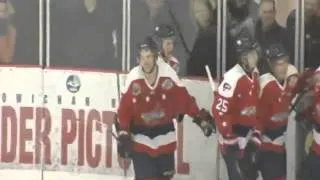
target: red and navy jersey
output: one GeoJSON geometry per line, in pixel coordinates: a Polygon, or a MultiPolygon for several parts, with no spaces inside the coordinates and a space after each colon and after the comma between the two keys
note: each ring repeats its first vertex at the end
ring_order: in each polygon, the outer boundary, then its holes
{"type": "MultiPolygon", "coordinates": [[[[262,148],[269,151],[276,151],[280,152],[285,150],[284,144],[285,140],[285,135],[288,119],[287,113],[289,109],[293,96],[292,92],[293,88],[289,86],[287,81],[284,81],[284,84],[280,84],[278,80],[270,73],[266,73],[259,78],[260,88],[260,96],[258,104],[257,113],[257,117],[261,125],[262,129],[262,148]]],[[[293,66],[289,66],[290,72],[291,72],[288,77],[298,73],[297,69],[293,66]]]]}
{"type": "Polygon", "coordinates": [[[188,94],[187,90],[183,85],[176,73],[167,63],[158,63],[158,73],[156,81],[154,85],[150,85],[146,79],[140,66],[135,67],[128,75],[125,87],[118,110],[118,114],[120,130],[128,132],[132,134],[135,143],[134,147],[134,151],[141,152],[145,152],[153,156],[166,153],[172,153],[176,148],[176,137],[173,119],[177,114],[186,114],[192,117],[196,116],[200,112],[194,98],[188,94]]]}
{"type": "Polygon", "coordinates": [[[247,136],[248,134],[248,130],[255,129],[260,130],[260,125],[256,117],[256,111],[258,99],[259,86],[258,79],[258,71],[256,70],[249,75],[247,74],[239,64],[237,64],[227,72],[224,75],[223,80],[215,93],[214,98],[214,102],[212,106],[212,112],[215,118],[217,127],[220,133],[224,137],[220,137],[220,143],[233,143],[236,141],[228,141],[223,138],[230,136],[231,132],[233,136],[237,136],[237,142],[241,142],[240,147],[244,148],[248,140],[247,136]],[[238,128],[241,134],[237,132],[232,132],[238,128]],[[240,137],[243,140],[239,140],[240,137]]]}

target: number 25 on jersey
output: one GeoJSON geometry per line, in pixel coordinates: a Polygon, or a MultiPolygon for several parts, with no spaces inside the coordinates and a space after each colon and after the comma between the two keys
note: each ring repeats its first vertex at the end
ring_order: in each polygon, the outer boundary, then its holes
{"type": "Polygon", "coordinates": [[[226,113],[228,110],[228,101],[222,98],[217,99],[218,103],[217,101],[216,109],[221,112],[226,113]]]}

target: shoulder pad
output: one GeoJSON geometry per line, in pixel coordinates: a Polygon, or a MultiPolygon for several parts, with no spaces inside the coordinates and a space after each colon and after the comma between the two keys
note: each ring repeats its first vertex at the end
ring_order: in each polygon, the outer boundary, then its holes
{"type": "Polygon", "coordinates": [[[158,63],[159,70],[159,74],[157,74],[161,77],[165,77],[169,78],[173,81],[175,85],[180,86],[184,86],[182,82],[178,76],[177,73],[169,64],[165,63],[158,63]]]}
{"type": "Polygon", "coordinates": [[[131,85],[133,81],[140,79],[143,79],[143,74],[141,70],[141,67],[139,66],[134,67],[129,73],[128,73],[125,81],[125,85],[123,90],[122,93],[126,93],[131,85]]]}
{"type": "Polygon", "coordinates": [[[265,73],[267,74],[262,74],[264,75],[260,76],[259,81],[260,88],[260,92],[259,96],[261,97],[262,93],[264,89],[267,85],[268,84],[273,81],[275,81],[275,77],[270,73],[265,73]]]}
{"type": "Polygon", "coordinates": [[[171,61],[175,63],[179,63],[178,59],[174,57],[171,57],[170,60],[171,61]]]}
{"type": "Polygon", "coordinates": [[[236,87],[239,79],[245,75],[245,73],[238,64],[228,71],[226,72],[221,83],[218,88],[218,93],[222,96],[228,98],[232,97],[234,93],[236,87]]]}
{"type": "Polygon", "coordinates": [[[289,65],[287,71],[287,76],[285,77],[289,78],[290,76],[297,75],[299,74],[298,70],[294,65],[290,64],[289,65]]]}

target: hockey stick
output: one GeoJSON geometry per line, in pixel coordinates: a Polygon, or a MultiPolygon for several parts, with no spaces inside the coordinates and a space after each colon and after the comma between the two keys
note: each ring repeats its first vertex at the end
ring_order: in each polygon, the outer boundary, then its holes
{"type": "Polygon", "coordinates": [[[171,5],[169,1],[168,0],[164,1],[166,2],[168,10],[169,15],[172,20],[173,24],[174,25],[179,37],[181,41],[181,43],[187,55],[190,57],[191,53],[190,49],[189,49],[182,33],[180,27],[179,23],[176,18],[174,13],[173,12],[171,8],[171,5]]]}
{"type": "MultiPolygon", "coordinates": [[[[216,180],[218,180],[220,177],[220,156],[219,139],[219,133],[217,128],[216,131],[216,135],[217,139],[216,144],[217,144],[216,155],[216,180]]],[[[212,91],[212,92],[216,91],[217,88],[213,80],[212,75],[210,69],[208,65],[205,65],[205,69],[207,74],[212,91]]]]}
{"type": "Polygon", "coordinates": [[[272,121],[282,121],[283,119],[287,119],[292,112],[295,111],[297,112],[297,109],[296,108],[299,103],[306,93],[309,92],[310,88],[308,89],[307,89],[302,92],[298,95],[297,96],[297,97],[292,100],[295,101],[290,103],[290,109],[286,112],[280,113],[273,116],[271,118],[272,121]]]}

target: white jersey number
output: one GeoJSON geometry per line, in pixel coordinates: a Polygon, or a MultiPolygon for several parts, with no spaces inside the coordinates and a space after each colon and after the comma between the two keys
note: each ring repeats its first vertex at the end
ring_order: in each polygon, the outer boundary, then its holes
{"type": "Polygon", "coordinates": [[[224,99],[220,98],[218,100],[218,104],[217,102],[216,108],[217,110],[222,112],[225,113],[228,111],[228,101],[224,99]]]}

